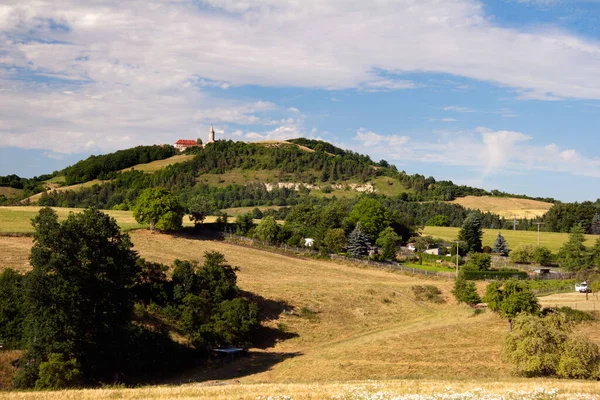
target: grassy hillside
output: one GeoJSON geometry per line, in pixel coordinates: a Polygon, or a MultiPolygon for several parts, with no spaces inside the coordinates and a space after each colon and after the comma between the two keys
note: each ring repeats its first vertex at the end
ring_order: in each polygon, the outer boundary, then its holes
{"type": "MultiPolygon", "coordinates": [[[[513,249],[519,246],[528,244],[533,245],[537,245],[538,232],[526,231],[501,230],[502,234],[508,242],[509,247],[513,249]]],[[[540,232],[540,245],[547,247],[553,252],[557,252],[560,248],[568,239],[569,233],[540,232]]],[[[460,228],[448,227],[428,227],[423,228],[422,234],[441,238],[448,241],[456,240],[460,228]]],[[[499,230],[491,229],[484,229],[483,242],[483,246],[487,245],[491,246],[496,238],[499,230]]],[[[586,246],[592,246],[599,237],[594,235],[586,235],[586,246]]]]}
{"type": "MultiPolygon", "coordinates": [[[[206,398],[255,398],[260,395],[291,395],[295,398],[320,398],[342,393],[345,385],[334,382],[404,379],[403,381],[382,383],[399,393],[442,391],[447,386],[469,389],[482,386],[500,392],[517,387],[530,388],[541,385],[560,386],[573,391],[593,390],[587,383],[540,380],[513,380],[509,366],[502,362],[499,355],[502,340],[506,332],[506,322],[490,312],[476,315],[468,307],[455,305],[451,297],[452,280],[428,280],[383,270],[357,267],[342,263],[291,257],[225,243],[182,236],[173,236],[141,230],[130,232],[135,248],[146,259],[170,264],[175,259],[200,259],[206,250],[221,251],[233,265],[240,266],[238,281],[241,288],[262,296],[273,318],[265,324],[287,334],[287,340],[273,341],[267,336],[261,346],[250,350],[249,356],[217,368],[190,370],[170,383],[230,381],[236,385],[212,387],[206,385],[174,386],[128,390],[119,389],[113,392],[83,391],[44,393],[44,398],[90,398],[100,396],[131,398],[188,398],[198,396],[206,398]],[[433,284],[441,289],[446,302],[438,304],[416,301],[411,287],[425,284],[433,284]]],[[[30,238],[5,238],[0,243],[0,252],[4,255],[8,247],[25,247],[30,238]]],[[[600,344],[600,332],[596,324],[579,328],[590,338],[600,344]]],[[[26,263],[26,253],[22,252],[19,263],[26,263]]],[[[358,387],[369,383],[352,383],[358,387]]],[[[29,396],[19,393],[20,399],[29,396]]]]}
{"type": "Polygon", "coordinates": [[[191,160],[193,157],[193,155],[180,154],[182,155],[176,155],[172,157],[160,160],[153,161],[149,163],[141,164],[136,165],[130,168],[126,168],[120,171],[139,170],[148,173],[152,173],[157,171],[167,166],[191,160]]]}
{"type": "Polygon", "coordinates": [[[554,204],[535,200],[517,198],[484,196],[479,197],[475,196],[466,196],[450,202],[458,204],[466,208],[475,209],[485,212],[491,212],[499,215],[502,217],[509,219],[515,216],[519,219],[525,218],[530,219],[536,217],[543,216],[554,204]]]}
{"type": "Polygon", "coordinates": [[[24,190],[20,189],[17,189],[9,187],[0,187],[0,195],[5,195],[3,196],[9,197],[20,194],[24,190]]]}

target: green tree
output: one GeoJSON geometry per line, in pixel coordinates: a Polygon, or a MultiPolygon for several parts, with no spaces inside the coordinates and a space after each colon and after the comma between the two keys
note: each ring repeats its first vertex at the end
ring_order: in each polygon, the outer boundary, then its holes
{"type": "Polygon", "coordinates": [[[177,196],[173,195],[169,190],[160,187],[149,188],[144,190],[137,199],[134,209],[134,217],[138,223],[148,224],[151,230],[168,231],[182,228],[182,220],[184,213],[184,209],[181,205],[177,196]]]}
{"type": "Polygon", "coordinates": [[[581,271],[589,268],[591,260],[590,261],[590,256],[584,244],[585,238],[583,229],[581,225],[577,225],[572,228],[568,239],[560,249],[558,255],[558,260],[561,267],[569,271],[581,271]]]}
{"type": "Polygon", "coordinates": [[[263,214],[261,210],[259,208],[255,207],[252,211],[252,215],[253,219],[261,219],[263,218],[263,214]]]}
{"type": "Polygon", "coordinates": [[[526,263],[530,263],[534,261],[534,250],[533,246],[529,245],[523,245],[510,252],[509,258],[512,262],[522,264],[526,263]]]}
{"type": "Polygon", "coordinates": [[[346,248],[348,241],[345,235],[344,229],[339,228],[328,230],[324,238],[323,243],[325,247],[329,252],[333,253],[337,253],[341,252],[346,248]]]}
{"type": "Polygon", "coordinates": [[[252,215],[253,214],[247,213],[246,214],[238,215],[235,222],[236,229],[235,233],[238,235],[243,236],[247,235],[250,230],[255,226],[252,215]]]}
{"type": "Polygon", "coordinates": [[[200,195],[192,198],[188,203],[189,217],[190,221],[194,223],[195,227],[202,223],[205,219],[214,209],[214,204],[209,198],[205,196],[200,195]]]}
{"type": "Polygon", "coordinates": [[[533,250],[533,260],[535,263],[543,266],[548,265],[552,262],[552,255],[551,251],[547,248],[542,246],[536,246],[533,250]]]}
{"type": "Polygon", "coordinates": [[[386,208],[382,206],[380,202],[373,198],[367,197],[363,197],[353,208],[348,218],[349,222],[356,224],[360,223],[362,232],[368,236],[370,240],[375,240],[378,236],[380,232],[388,226],[390,222],[389,218],[389,214],[386,208]]]}
{"type": "Polygon", "coordinates": [[[600,359],[597,345],[582,337],[572,335],[572,324],[568,322],[564,315],[557,313],[551,313],[544,317],[522,314],[515,318],[514,328],[505,340],[502,353],[504,359],[512,363],[517,374],[529,377],[541,377],[556,376],[564,378],[583,379],[597,378],[600,359]]]}
{"type": "Polygon", "coordinates": [[[502,316],[508,319],[509,326],[509,330],[512,330],[512,322],[515,317],[521,313],[536,314],[540,309],[537,298],[525,282],[513,280],[508,280],[503,284],[499,282],[491,282],[486,288],[486,294],[483,300],[487,303],[490,310],[498,313],[502,316]]]}
{"type": "Polygon", "coordinates": [[[5,269],[0,275],[0,341],[6,349],[12,349],[20,348],[22,343],[23,335],[24,308],[23,305],[23,286],[24,276],[11,269],[5,269]]]}
{"type": "Polygon", "coordinates": [[[469,253],[468,260],[463,268],[470,270],[477,271],[488,271],[491,266],[491,258],[490,254],[478,253],[469,253]]]}
{"type": "Polygon", "coordinates": [[[382,255],[384,259],[389,260],[395,260],[396,258],[398,247],[402,239],[391,227],[387,227],[380,233],[378,238],[376,242],[377,246],[382,247],[382,255]]]}
{"type": "Polygon", "coordinates": [[[590,251],[591,260],[592,264],[596,266],[596,267],[600,267],[600,236],[595,242],[593,246],[590,251]]]}
{"type": "Polygon", "coordinates": [[[271,243],[275,243],[280,228],[273,216],[268,216],[263,218],[259,224],[256,229],[256,237],[264,241],[271,243]]]}
{"type": "Polygon", "coordinates": [[[48,357],[48,361],[40,363],[39,372],[39,378],[35,384],[35,389],[40,390],[55,390],[74,386],[78,384],[82,378],[79,364],[76,359],[72,359],[65,361],[63,355],[58,353],[51,353],[48,357]]]}
{"type": "Polygon", "coordinates": [[[34,240],[30,260],[33,269],[26,280],[24,290],[26,314],[24,337],[27,350],[20,364],[26,366],[19,373],[23,375],[17,380],[21,385],[32,387],[38,378],[40,364],[50,360],[51,353],[60,353],[68,360],[75,359],[81,366],[83,377],[104,379],[122,368],[122,361],[127,358],[128,331],[132,317],[133,299],[131,288],[140,272],[129,236],[121,233],[115,220],[97,210],[89,209],[77,214],[72,213],[60,224],[53,209],[43,208],[33,220],[34,240]]]}
{"type": "Polygon", "coordinates": [[[475,283],[471,281],[467,281],[462,274],[458,274],[460,275],[455,279],[454,286],[452,292],[456,299],[458,303],[465,303],[471,305],[477,304],[481,302],[481,299],[476,289],[475,283]]]}
{"type": "Polygon", "coordinates": [[[348,238],[348,251],[352,258],[362,258],[367,256],[369,252],[370,243],[367,235],[363,233],[361,227],[360,223],[358,223],[355,228],[350,234],[348,238]]]}
{"type": "Polygon", "coordinates": [[[428,226],[446,227],[450,226],[450,224],[448,216],[438,214],[428,220],[425,225],[428,226]]]}
{"type": "Polygon", "coordinates": [[[506,241],[501,232],[498,232],[498,234],[496,238],[492,247],[492,251],[495,253],[501,254],[503,256],[508,256],[510,250],[506,241]]]}
{"type": "Polygon", "coordinates": [[[482,235],[483,237],[482,225],[480,217],[475,213],[471,213],[465,219],[461,228],[459,232],[458,239],[466,244],[469,252],[482,252],[482,235]]]}

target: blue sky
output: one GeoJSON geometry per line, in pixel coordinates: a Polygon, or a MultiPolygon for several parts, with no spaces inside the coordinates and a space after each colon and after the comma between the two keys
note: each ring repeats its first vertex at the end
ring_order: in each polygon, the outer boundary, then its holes
{"type": "Polygon", "coordinates": [[[220,138],[250,141],[303,137],[318,138],[395,164],[402,170],[475,186],[570,201],[596,200],[600,178],[600,24],[600,1],[552,0],[342,0],[318,1],[267,0],[85,1],[64,0],[49,2],[7,0],[0,5],[0,175],[32,176],[57,170],[91,154],[104,153],[141,144],[172,143],[180,138],[206,137],[212,123],[220,138]]]}

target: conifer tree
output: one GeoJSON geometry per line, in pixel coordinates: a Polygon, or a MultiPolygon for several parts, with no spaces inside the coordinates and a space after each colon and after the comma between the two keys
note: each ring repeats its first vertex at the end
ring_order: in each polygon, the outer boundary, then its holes
{"type": "Polygon", "coordinates": [[[492,247],[492,251],[495,253],[499,253],[503,256],[508,256],[510,250],[506,241],[501,232],[498,232],[498,235],[492,247]]]}
{"type": "Polygon", "coordinates": [[[348,251],[353,258],[359,258],[366,257],[368,254],[370,245],[367,234],[363,233],[359,222],[355,228],[350,234],[348,238],[348,251]]]}
{"type": "Polygon", "coordinates": [[[581,225],[576,225],[571,230],[568,241],[562,246],[558,254],[559,262],[560,266],[565,269],[571,271],[578,271],[587,269],[590,265],[590,256],[584,244],[585,238],[583,229],[581,225]]]}
{"type": "Polygon", "coordinates": [[[483,236],[481,219],[474,213],[470,213],[466,218],[463,223],[462,227],[459,233],[459,240],[464,242],[469,252],[482,252],[482,236],[483,236]]]}

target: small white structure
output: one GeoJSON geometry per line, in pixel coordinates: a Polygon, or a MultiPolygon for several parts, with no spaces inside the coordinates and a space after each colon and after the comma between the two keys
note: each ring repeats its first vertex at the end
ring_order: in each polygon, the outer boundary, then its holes
{"type": "Polygon", "coordinates": [[[425,254],[429,254],[438,256],[441,255],[441,249],[439,248],[431,248],[433,249],[428,249],[424,251],[425,254]]]}
{"type": "Polygon", "coordinates": [[[313,247],[314,243],[314,239],[312,238],[305,238],[304,241],[305,241],[304,244],[305,247],[313,247]]]}

